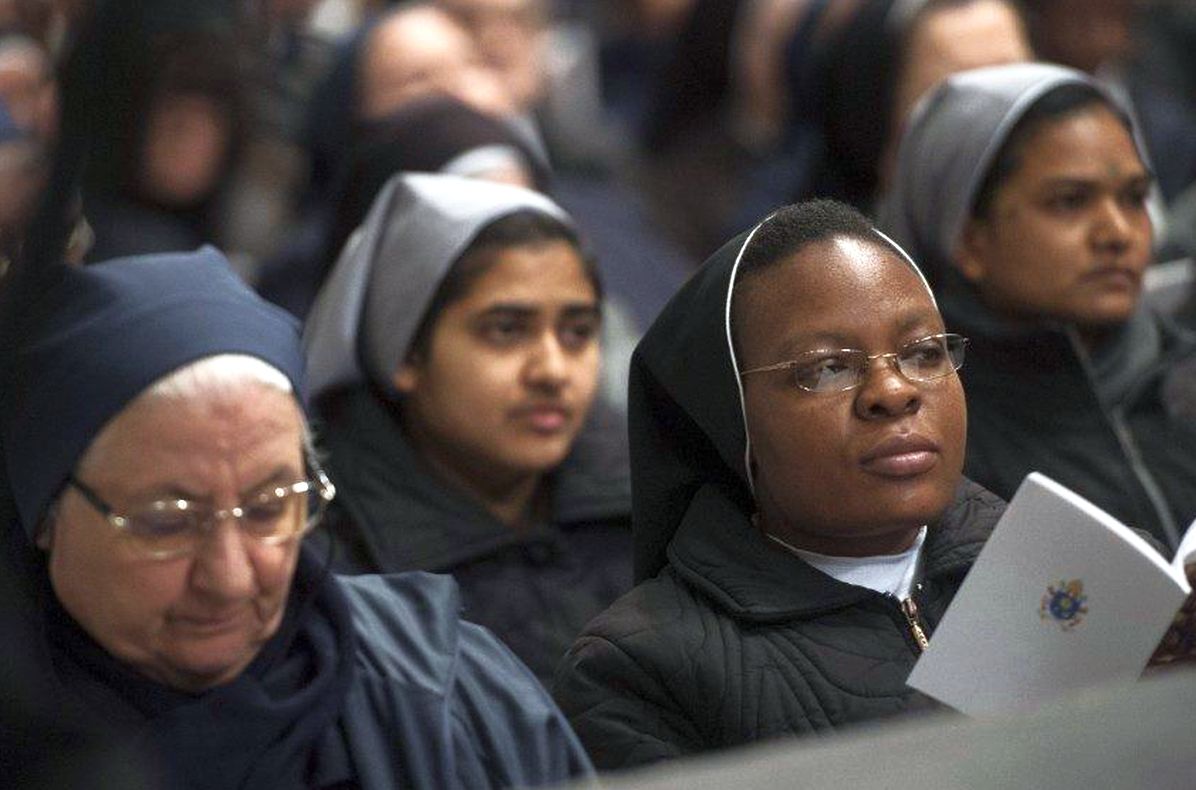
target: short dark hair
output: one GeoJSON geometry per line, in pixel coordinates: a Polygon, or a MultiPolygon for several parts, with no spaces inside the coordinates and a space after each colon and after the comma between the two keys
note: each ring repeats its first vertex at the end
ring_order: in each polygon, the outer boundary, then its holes
{"type": "Polygon", "coordinates": [[[817,199],[784,207],[773,214],[760,226],[744,251],[739,268],[739,278],[758,272],[791,257],[808,245],[838,237],[854,238],[892,250],[876,233],[871,222],[855,208],[835,200],[817,199]]]}
{"type": "Polygon", "coordinates": [[[1104,108],[1112,112],[1132,135],[1132,124],[1126,113],[1104,93],[1093,85],[1082,83],[1067,83],[1050,90],[1037,100],[1013,126],[1001,148],[989,167],[972,203],[970,214],[975,219],[988,219],[997,194],[1019,167],[1026,144],[1039,131],[1047,125],[1093,108],[1104,108]]]}
{"type": "MultiPolygon", "coordinates": [[[[902,253],[891,243],[877,232],[870,220],[852,206],[830,199],[817,199],[784,207],[773,214],[760,226],[744,251],[739,266],[735,285],[735,289],[747,279],[788,260],[809,245],[838,238],[854,239],[870,244],[891,255],[904,259],[902,253]]],[[[732,342],[736,355],[740,354],[739,335],[736,329],[740,321],[740,299],[734,298],[732,302],[732,342]]]]}
{"type": "Polygon", "coordinates": [[[531,209],[523,209],[501,217],[482,228],[466,249],[451,266],[435,292],[426,309],[408,350],[408,354],[425,355],[437,320],[446,307],[464,297],[474,282],[492,266],[497,252],[514,247],[535,247],[555,242],[565,242],[577,251],[583,266],[583,272],[593,287],[598,301],[602,301],[602,286],[595,262],[584,250],[578,234],[569,225],[546,213],[531,209]]]}

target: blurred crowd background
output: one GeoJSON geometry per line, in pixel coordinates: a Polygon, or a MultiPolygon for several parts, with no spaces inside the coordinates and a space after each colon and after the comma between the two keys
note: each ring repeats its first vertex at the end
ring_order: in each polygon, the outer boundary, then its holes
{"type": "MultiPolygon", "coordinates": [[[[245,279],[300,316],[381,184],[398,170],[442,171],[528,184],[550,194],[577,219],[602,268],[615,312],[633,332],[646,326],[690,270],[726,238],[775,206],[814,196],[842,198],[871,214],[885,188],[900,130],[922,92],[946,74],[972,66],[1037,58],[1070,65],[1095,75],[1134,109],[1155,169],[1158,260],[1189,257],[1196,248],[1196,6],[1181,0],[438,0],[395,3],[361,0],[223,0],[195,4],[143,3],[142,26],[110,49],[117,82],[96,87],[89,118],[92,145],[69,254],[83,261],[216,244],[230,254],[245,279]]],[[[49,174],[50,155],[61,132],[59,71],[91,7],[87,0],[5,0],[0,6],[0,247],[7,259],[16,254],[49,174]]]]}

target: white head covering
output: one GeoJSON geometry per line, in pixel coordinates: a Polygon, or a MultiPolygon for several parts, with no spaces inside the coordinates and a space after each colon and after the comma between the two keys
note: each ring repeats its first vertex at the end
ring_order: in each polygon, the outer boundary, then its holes
{"type": "Polygon", "coordinates": [[[484,227],[501,218],[525,209],[544,213],[573,229],[573,221],[553,201],[528,189],[447,175],[400,174],[390,179],[376,198],[362,226],[350,238],[315,303],[304,332],[310,394],[313,398],[331,389],[367,379],[393,393],[392,377],[405,357],[428,306],[449,269],[484,227]]]}

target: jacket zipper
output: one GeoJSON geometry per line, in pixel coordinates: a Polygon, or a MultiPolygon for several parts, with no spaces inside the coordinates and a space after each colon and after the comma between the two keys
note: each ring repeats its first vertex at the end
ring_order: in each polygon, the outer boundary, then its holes
{"type": "MultiPolygon", "coordinates": [[[[1130,469],[1159,520],[1172,550],[1179,548],[1179,530],[1171,514],[1170,507],[1161,488],[1145,464],[1132,434],[1120,409],[1108,407],[1097,397],[1101,412],[1106,416],[1130,469]]],[[[1095,378],[1087,351],[1073,328],[1067,328],[1067,337],[1091,386],[1095,392],[1095,378]]]]}
{"type": "Polygon", "coordinates": [[[927,637],[920,621],[918,607],[912,595],[900,601],[900,608],[905,617],[907,625],[920,653],[925,651],[929,644],[927,637]]]}
{"type": "Polygon", "coordinates": [[[1126,424],[1121,409],[1112,409],[1110,416],[1114,431],[1126,455],[1131,468],[1137,477],[1159,519],[1172,550],[1177,549],[1179,544],[1179,530],[1171,514],[1170,508],[1159,485],[1143,461],[1135,439],[1126,424]]]}

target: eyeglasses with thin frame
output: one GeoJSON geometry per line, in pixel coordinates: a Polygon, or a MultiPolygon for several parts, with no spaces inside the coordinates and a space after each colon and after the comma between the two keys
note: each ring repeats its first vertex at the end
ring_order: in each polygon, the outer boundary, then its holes
{"type": "Polygon", "coordinates": [[[130,539],[130,543],[146,556],[155,559],[171,559],[193,553],[218,521],[230,518],[237,520],[242,533],[264,544],[278,545],[302,536],[320,522],[327,507],[336,495],[336,488],[318,465],[310,463],[312,478],[285,485],[270,487],[255,493],[246,501],[233,508],[214,510],[203,504],[183,499],[171,499],[155,501],[122,514],[117,512],[93,489],[72,474],[67,481],[114,528],[130,539]]]}
{"type": "Polygon", "coordinates": [[[780,370],[790,370],[795,385],[805,391],[822,394],[842,392],[856,388],[862,384],[873,361],[882,360],[895,365],[899,373],[911,382],[925,382],[948,376],[962,367],[967,338],[957,334],[941,333],[917,339],[904,345],[898,351],[871,355],[860,349],[824,349],[805,352],[795,359],[741,372],[741,377],[761,373],[780,370]]]}

